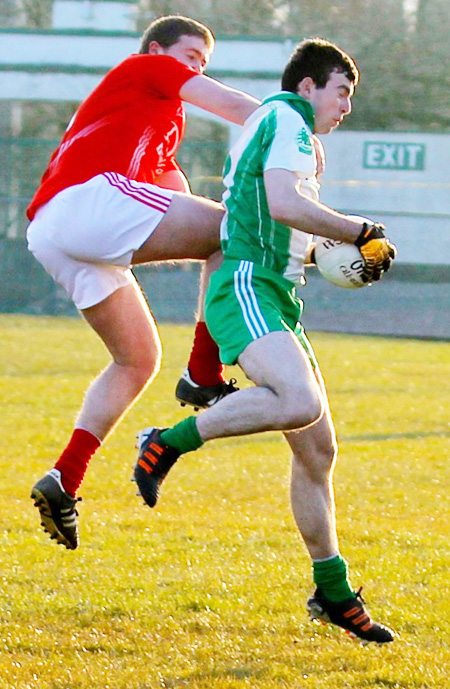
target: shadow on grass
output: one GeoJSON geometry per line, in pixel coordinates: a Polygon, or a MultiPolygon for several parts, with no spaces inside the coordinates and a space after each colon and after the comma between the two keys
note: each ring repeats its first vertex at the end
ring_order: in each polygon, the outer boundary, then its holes
{"type": "Polygon", "coordinates": [[[199,672],[190,674],[185,677],[163,677],[163,686],[167,689],[177,689],[180,687],[191,687],[193,682],[203,682],[208,681],[215,682],[220,679],[233,680],[245,680],[249,679],[260,680],[263,674],[261,669],[253,669],[248,666],[240,666],[236,667],[231,667],[220,670],[212,670],[206,673],[199,672]]]}
{"type": "MultiPolygon", "coordinates": [[[[403,439],[445,438],[450,437],[450,430],[440,430],[436,431],[423,431],[399,433],[373,434],[349,435],[338,435],[339,444],[346,442],[376,442],[403,439]]],[[[281,432],[271,432],[266,435],[262,434],[257,434],[258,442],[265,443],[283,442],[283,437],[281,432]]],[[[257,436],[247,435],[246,436],[225,438],[216,440],[215,442],[225,442],[231,445],[239,445],[248,443],[251,438],[257,436]]]]}
{"type": "Polygon", "coordinates": [[[445,437],[450,437],[450,431],[443,431],[415,432],[398,433],[376,434],[369,434],[350,436],[339,436],[339,442],[360,442],[375,441],[375,442],[400,439],[419,439],[445,437]]]}

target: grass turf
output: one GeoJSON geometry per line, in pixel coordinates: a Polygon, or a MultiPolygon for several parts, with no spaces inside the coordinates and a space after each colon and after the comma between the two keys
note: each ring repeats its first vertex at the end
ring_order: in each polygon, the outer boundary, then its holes
{"type": "Polygon", "coordinates": [[[372,614],[398,631],[400,639],[388,647],[361,647],[334,628],[313,626],[304,612],[305,599],[312,589],[310,562],[294,526],[288,500],[289,452],[279,433],[216,441],[180,461],[165,483],[158,508],[151,512],[135,495],[130,479],[135,431],[148,424],[168,425],[187,415],[173,400],[173,389],[190,349],[191,327],[162,326],[165,359],[161,374],[95,457],[81,492],[80,549],[70,553],[43,535],[29,493],[32,483],[51,466],[68,437],[86,385],[109,358],[87,326],[77,319],[0,316],[0,387],[3,399],[0,440],[0,518],[2,601],[0,612],[0,688],[89,689],[238,689],[429,689],[449,687],[450,637],[447,627],[450,605],[448,564],[450,356],[447,343],[312,333],[311,337],[326,379],[341,448],[335,479],[341,545],[355,588],[363,583],[372,614]]]}

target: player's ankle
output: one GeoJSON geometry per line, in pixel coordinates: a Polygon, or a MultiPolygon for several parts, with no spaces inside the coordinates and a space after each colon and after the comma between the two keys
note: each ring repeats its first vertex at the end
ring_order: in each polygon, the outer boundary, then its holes
{"type": "Polygon", "coordinates": [[[316,585],[327,599],[335,603],[350,599],[354,594],[348,579],[348,569],[347,564],[343,558],[339,555],[321,560],[314,560],[313,565],[314,581],[316,585]]]}

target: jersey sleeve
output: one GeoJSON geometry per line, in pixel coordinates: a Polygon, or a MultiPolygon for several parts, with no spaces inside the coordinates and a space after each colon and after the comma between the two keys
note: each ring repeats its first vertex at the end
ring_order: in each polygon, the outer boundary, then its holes
{"type": "Polygon", "coordinates": [[[285,169],[297,173],[300,178],[314,177],[316,172],[316,161],[311,131],[300,114],[289,106],[283,105],[276,107],[276,121],[264,164],[264,171],[277,168],[285,169]]]}
{"type": "Polygon", "coordinates": [[[131,56],[127,61],[127,67],[134,82],[151,94],[158,98],[173,99],[179,98],[179,92],[186,81],[199,74],[195,70],[172,57],[167,55],[152,55],[140,54],[131,56]]]}

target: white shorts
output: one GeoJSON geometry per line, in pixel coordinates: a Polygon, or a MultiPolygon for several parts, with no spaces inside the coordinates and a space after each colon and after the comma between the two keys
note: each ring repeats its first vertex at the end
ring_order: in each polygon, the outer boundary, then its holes
{"type": "Polygon", "coordinates": [[[133,254],[151,235],[163,218],[171,203],[173,191],[150,184],[133,181],[117,173],[107,172],[96,176],[85,183],[69,187],[60,192],[38,210],[27,231],[28,248],[51,276],[66,290],[78,309],[86,309],[100,302],[121,287],[135,282],[130,267],[133,254]]]}

